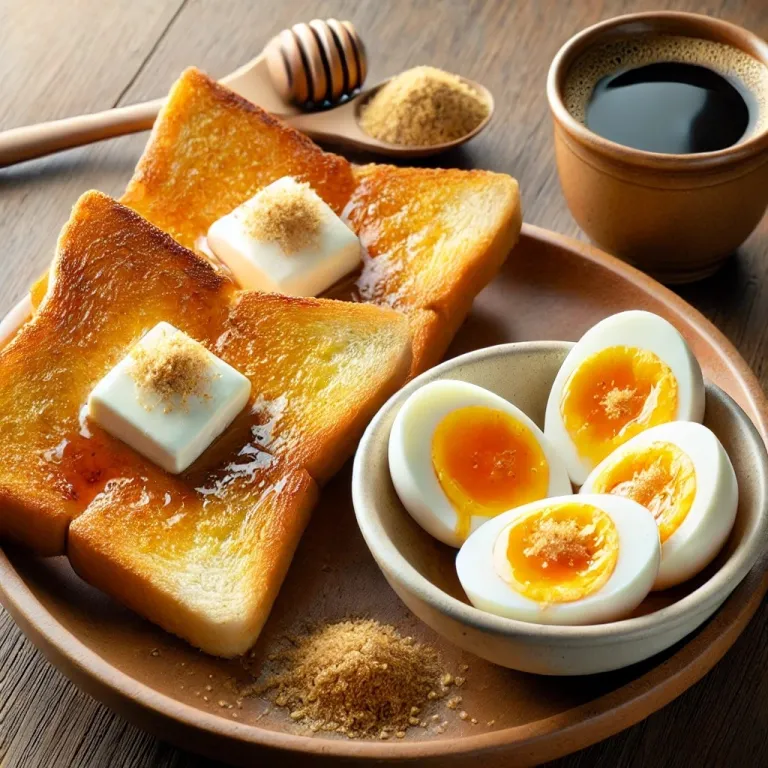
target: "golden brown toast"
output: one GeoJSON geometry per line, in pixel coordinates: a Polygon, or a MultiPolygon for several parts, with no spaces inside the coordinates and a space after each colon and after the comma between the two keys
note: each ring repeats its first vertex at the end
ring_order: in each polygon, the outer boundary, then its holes
{"type": "Polygon", "coordinates": [[[67,551],[76,569],[87,579],[167,629],[214,654],[230,655],[244,651],[255,639],[281,583],[316,496],[317,489],[350,453],[361,431],[383,401],[405,381],[410,365],[410,340],[405,319],[394,311],[321,299],[299,299],[238,291],[232,281],[136,214],[102,194],[91,192],[81,197],[59,239],[48,291],[36,314],[0,353],[0,537],[11,537],[46,555],[67,551]],[[252,380],[252,400],[228,430],[182,475],[170,476],[80,415],[92,388],[146,331],[163,319],[197,339],[252,380]]]}
{"type": "Polygon", "coordinates": [[[368,252],[359,278],[335,289],[329,296],[393,307],[409,317],[414,342],[413,375],[438,362],[469,310],[474,296],[493,278],[517,240],[522,223],[518,184],[510,176],[490,172],[411,168],[374,165],[353,169],[345,159],[322,151],[307,138],[236,95],[192,67],[174,85],[136,171],[121,201],[190,248],[200,248],[209,226],[277,178],[292,174],[308,182],[338,212],[347,206],[348,219],[368,252]]]}
{"type": "Polygon", "coordinates": [[[470,310],[473,299],[497,273],[518,238],[522,222],[517,182],[509,176],[482,171],[465,171],[448,169],[402,168],[374,164],[355,168],[356,187],[347,210],[348,219],[360,238],[366,252],[361,273],[353,286],[350,299],[394,308],[408,315],[414,340],[414,374],[425,370],[439,361],[470,310]]]}

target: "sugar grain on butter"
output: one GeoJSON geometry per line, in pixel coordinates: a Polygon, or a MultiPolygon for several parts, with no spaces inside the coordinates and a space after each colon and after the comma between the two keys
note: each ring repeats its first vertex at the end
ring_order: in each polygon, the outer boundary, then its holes
{"type": "Polygon", "coordinates": [[[259,203],[246,213],[246,225],[252,236],[259,240],[278,243],[285,254],[289,255],[314,245],[319,235],[322,221],[320,207],[316,199],[309,194],[311,188],[306,183],[290,189],[265,189],[259,197],[259,203]]]}
{"type": "Polygon", "coordinates": [[[171,336],[166,335],[153,347],[147,350],[140,344],[130,353],[133,360],[131,375],[142,390],[159,398],[165,405],[167,409],[172,407],[175,396],[179,397],[183,404],[190,396],[207,397],[210,382],[208,353],[201,345],[182,334],[175,334],[171,336]]]}
{"type": "Polygon", "coordinates": [[[457,76],[432,67],[420,66],[407,71],[395,77],[376,93],[363,110],[361,121],[363,129],[375,138],[389,143],[408,146],[431,146],[456,140],[466,135],[476,128],[488,115],[489,106],[485,98],[457,76]]]}

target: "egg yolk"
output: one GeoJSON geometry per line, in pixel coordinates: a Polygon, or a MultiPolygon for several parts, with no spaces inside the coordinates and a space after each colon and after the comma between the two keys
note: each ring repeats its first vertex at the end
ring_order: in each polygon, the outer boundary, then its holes
{"type": "Polygon", "coordinates": [[[675,420],[678,404],[678,387],[676,378],[669,367],[652,352],[634,347],[614,346],[602,350],[585,359],[572,373],[565,385],[560,405],[563,422],[579,454],[585,458],[597,463],[630,438],[653,426],[675,420]]]}
{"type": "Polygon", "coordinates": [[[457,535],[464,539],[470,534],[472,516],[492,517],[509,509],[546,497],[549,481],[548,464],[542,448],[529,428],[505,412],[483,406],[468,406],[450,412],[439,423],[432,438],[432,463],[439,482],[457,513],[457,535]]]}
{"type": "Polygon", "coordinates": [[[638,502],[653,514],[658,524],[661,543],[665,541],[675,532],[685,519],[691,508],[696,494],[696,473],[690,457],[674,444],[663,442],[654,442],[648,447],[627,453],[601,473],[596,479],[593,489],[595,493],[607,493],[624,496],[638,502]]]}
{"type": "Polygon", "coordinates": [[[512,586],[525,597],[541,603],[571,602],[582,599],[599,590],[613,574],[619,554],[619,537],[614,523],[606,513],[592,505],[576,502],[570,502],[535,511],[514,524],[510,529],[506,555],[509,566],[512,586]]]}

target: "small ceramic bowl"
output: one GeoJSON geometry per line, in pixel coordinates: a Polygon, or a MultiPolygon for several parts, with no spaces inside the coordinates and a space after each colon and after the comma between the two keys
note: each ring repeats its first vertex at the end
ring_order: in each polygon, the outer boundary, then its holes
{"type": "Polygon", "coordinates": [[[617,669],[652,656],[679,641],[712,615],[749,571],[765,548],[768,535],[768,457],[761,438],[741,408],[719,388],[707,383],[705,423],[715,432],[731,457],[739,481],[740,499],[736,523],[729,541],[713,563],[695,579],[666,592],[652,594],[630,619],[594,626],[542,626],[499,617],[472,607],[462,590],[455,572],[456,550],[443,545],[421,529],[402,506],[391,482],[388,463],[388,440],[394,418],[408,396],[424,384],[439,379],[456,379],[481,385],[516,404],[541,427],[549,391],[559,368],[572,344],[565,342],[529,342],[485,348],[450,360],[420,376],[389,400],[367,428],[355,458],[352,486],[355,513],[367,545],[392,588],[419,618],[456,645],[502,666],[533,673],[553,675],[581,675],[617,669]]]}
{"type": "Polygon", "coordinates": [[[592,132],[567,111],[562,95],[571,65],[589,48],[622,38],[658,34],[691,37],[723,43],[743,51],[768,66],[768,43],[740,27],[710,17],[680,12],[652,12],[627,15],[605,21],[584,30],[567,41],[554,58],[548,74],[547,95],[554,122],[555,152],[561,187],[575,221],[594,242],[667,283],[685,283],[712,274],[758,225],[768,205],[768,130],[762,130],[723,150],[685,155],[648,152],[622,146],[592,132]]]}

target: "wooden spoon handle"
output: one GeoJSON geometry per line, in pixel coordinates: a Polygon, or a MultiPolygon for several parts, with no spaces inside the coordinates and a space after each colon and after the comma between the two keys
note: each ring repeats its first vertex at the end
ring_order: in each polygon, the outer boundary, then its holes
{"type": "Polygon", "coordinates": [[[117,136],[143,131],[151,128],[165,99],[159,99],[150,102],[112,109],[102,112],[12,129],[0,133],[0,168],[62,150],[83,145],[117,136]]]}

